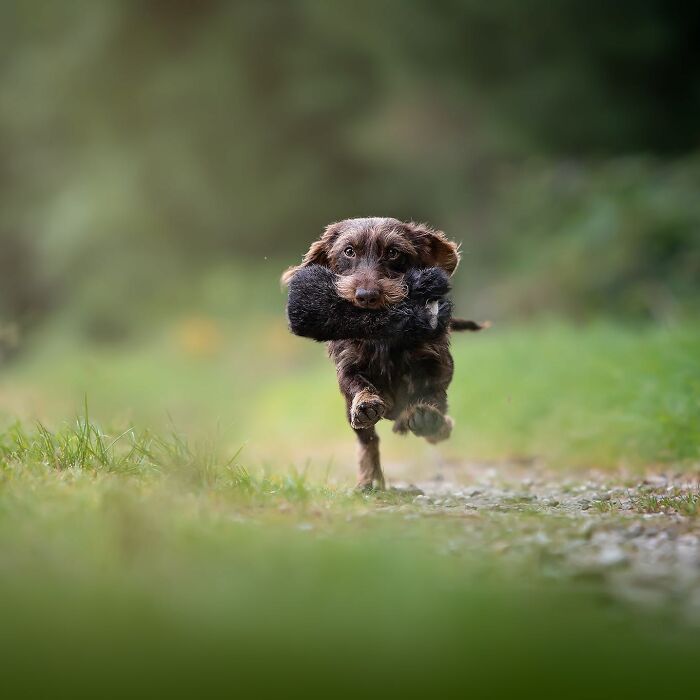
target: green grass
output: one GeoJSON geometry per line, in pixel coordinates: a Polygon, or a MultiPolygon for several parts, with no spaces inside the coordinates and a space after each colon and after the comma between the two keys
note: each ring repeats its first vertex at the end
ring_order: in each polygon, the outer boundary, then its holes
{"type": "MultiPolygon", "coordinates": [[[[353,493],[354,449],[331,367],[321,346],[288,335],[280,315],[263,310],[230,322],[223,290],[216,288],[217,308],[176,313],[120,344],[88,341],[67,321],[36,335],[32,349],[0,374],[0,548],[0,646],[5,686],[33,697],[70,687],[72,694],[203,694],[340,696],[447,695],[546,697],[656,696],[667,693],[670,678],[678,695],[690,694],[697,662],[697,630],[669,604],[658,610],[626,607],[595,579],[553,576],[551,562],[517,544],[569,521],[522,510],[517,514],[421,509],[402,493],[363,496],[353,493]],[[80,411],[87,395],[91,412],[66,425],[65,416],[80,411]]],[[[486,333],[454,337],[456,372],[450,396],[457,427],[451,441],[436,448],[381,428],[383,460],[389,479],[424,479],[439,471],[459,483],[461,465],[494,460],[542,461],[567,473],[572,467],[694,469],[700,458],[700,330],[689,326],[632,328],[609,324],[583,326],[541,321],[525,328],[497,325],[486,333]]],[[[635,512],[696,513],[697,498],[650,492],[633,503],[635,512]]],[[[593,504],[600,517],[619,518],[613,501],[593,504]]]]}
{"type": "MultiPolygon", "coordinates": [[[[237,455],[218,452],[213,445],[192,446],[180,435],[162,437],[133,429],[112,435],[84,417],[55,431],[16,425],[0,435],[0,651],[3,661],[3,685],[12,695],[123,693],[147,695],[224,693],[256,698],[272,692],[286,696],[413,696],[431,694],[542,697],[600,697],[601,688],[617,697],[662,693],[671,677],[677,693],[690,688],[697,659],[696,631],[661,612],[630,610],[603,597],[601,590],[584,581],[566,585],[547,579],[538,559],[506,566],[471,540],[474,517],[423,514],[402,496],[362,496],[294,472],[247,469],[237,455]],[[664,674],[643,670],[663,667],[664,674]]],[[[510,522],[497,518],[482,525],[508,532],[510,522]]]]}
{"type": "MultiPolygon", "coordinates": [[[[172,421],[188,434],[210,435],[217,430],[228,447],[243,447],[247,460],[284,467],[309,461],[312,475],[321,477],[332,464],[331,475],[348,484],[352,477],[354,451],[332,367],[321,345],[288,335],[282,316],[260,315],[233,324],[219,311],[210,315],[185,315],[163,322],[149,334],[122,345],[91,344],[70,335],[52,332],[37,340],[36,348],[0,378],[0,415],[56,422],[75,410],[88,394],[95,416],[118,427],[133,421],[164,431],[172,421]]],[[[450,391],[451,413],[458,423],[451,440],[439,447],[439,454],[452,461],[539,459],[555,466],[604,467],[695,464],[700,458],[700,329],[689,325],[672,327],[627,327],[605,323],[583,326],[541,321],[524,327],[496,327],[484,333],[457,335],[453,341],[456,371],[450,391]]],[[[384,462],[403,465],[397,476],[417,478],[434,467],[437,451],[414,439],[393,436],[387,424],[382,424],[384,462]]]]}
{"type": "Polygon", "coordinates": [[[457,340],[455,344],[457,372],[451,399],[454,412],[465,428],[456,437],[466,447],[471,444],[477,455],[500,457],[509,452],[525,457],[539,457],[556,464],[604,467],[697,461],[700,457],[700,330],[691,328],[627,328],[604,324],[578,328],[554,324],[507,331],[482,339],[457,340]]]}
{"type": "Polygon", "coordinates": [[[634,506],[639,512],[650,513],[662,513],[679,514],[685,516],[697,516],[700,512],[700,495],[696,494],[680,493],[670,493],[665,495],[653,494],[647,494],[633,500],[634,506]]]}
{"type": "MultiPolygon", "coordinates": [[[[632,495],[630,499],[633,511],[637,513],[649,514],[653,513],[658,514],[678,515],[686,517],[694,517],[700,515],[700,494],[684,492],[677,488],[673,488],[667,493],[645,493],[632,495]]],[[[597,513],[619,513],[622,506],[620,500],[612,499],[601,501],[594,501],[593,507],[597,513]]]]}

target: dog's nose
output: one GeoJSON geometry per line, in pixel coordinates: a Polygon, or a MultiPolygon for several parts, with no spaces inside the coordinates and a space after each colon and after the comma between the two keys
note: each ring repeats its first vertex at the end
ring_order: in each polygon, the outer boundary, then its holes
{"type": "Polygon", "coordinates": [[[377,302],[379,299],[379,290],[370,290],[363,288],[358,288],[355,293],[355,297],[357,301],[363,304],[371,304],[377,302]]]}

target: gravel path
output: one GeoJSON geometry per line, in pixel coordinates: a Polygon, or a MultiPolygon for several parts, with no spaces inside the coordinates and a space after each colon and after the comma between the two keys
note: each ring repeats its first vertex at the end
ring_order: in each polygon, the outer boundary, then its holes
{"type": "Polygon", "coordinates": [[[683,613],[700,622],[700,474],[630,476],[590,474],[567,478],[535,469],[474,468],[468,488],[439,479],[412,485],[397,485],[396,490],[403,493],[403,504],[385,506],[390,510],[404,510],[407,517],[438,515],[458,517],[465,522],[464,535],[447,544],[447,550],[457,552],[462,548],[486,550],[551,577],[600,581],[614,598],[652,605],[678,605],[683,613]]]}

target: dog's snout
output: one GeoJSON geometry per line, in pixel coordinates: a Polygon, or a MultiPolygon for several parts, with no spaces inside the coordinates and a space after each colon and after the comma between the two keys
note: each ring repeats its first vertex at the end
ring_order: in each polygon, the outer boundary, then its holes
{"type": "Polygon", "coordinates": [[[379,299],[380,295],[378,289],[368,289],[360,287],[356,289],[355,293],[355,297],[357,301],[363,304],[372,304],[376,303],[379,299]]]}

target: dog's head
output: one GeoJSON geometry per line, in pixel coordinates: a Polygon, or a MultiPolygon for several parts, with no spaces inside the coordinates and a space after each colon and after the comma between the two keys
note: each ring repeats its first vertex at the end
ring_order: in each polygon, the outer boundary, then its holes
{"type": "Polygon", "coordinates": [[[337,289],[341,296],[359,307],[377,309],[396,303],[406,296],[407,291],[403,279],[405,272],[411,268],[442,267],[450,276],[457,267],[460,258],[458,247],[441,232],[422,224],[402,222],[392,218],[375,218],[346,219],[328,226],[321,237],[312,244],[299,266],[292,267],[283,274],[282,281],[286,284],[300,267],[316,264],[327,267],[337,274],[337,289]]]}

